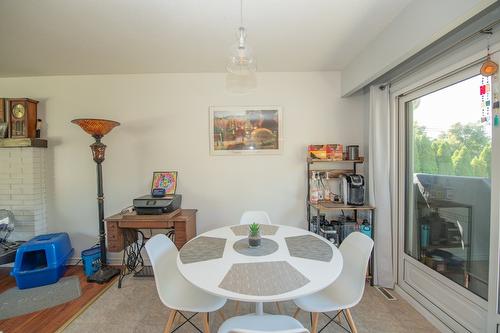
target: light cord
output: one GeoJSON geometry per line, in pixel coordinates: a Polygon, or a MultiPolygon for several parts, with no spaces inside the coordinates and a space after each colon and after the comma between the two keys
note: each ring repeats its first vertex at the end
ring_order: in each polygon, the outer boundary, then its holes
{"type": "Polygon", "coordinates": [[[243,27],[243,0],[240,0],[240,27],[243,27]]]}

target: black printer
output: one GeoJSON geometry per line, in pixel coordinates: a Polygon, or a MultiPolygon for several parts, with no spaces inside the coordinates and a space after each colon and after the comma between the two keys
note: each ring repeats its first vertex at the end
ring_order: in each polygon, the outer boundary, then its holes
{"type": "Polygon", "coordinates": [[[151,195],[145,195],[140,197],[133,200],[133,204],[136,211],[138,215],[159,215],[165,213],[169,213],[174,211],[180,208],[181,206],[182,195],[177,194],[161,197],[154,197],[151,195]]]}

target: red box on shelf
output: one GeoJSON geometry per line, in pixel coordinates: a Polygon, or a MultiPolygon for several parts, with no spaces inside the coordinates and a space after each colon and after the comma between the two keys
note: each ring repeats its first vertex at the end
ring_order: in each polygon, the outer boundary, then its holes
{"type": "Polygon", "coordinates": [[[308,145],[308,154],[310,158],[317,159],[343,160],[343,144],[325,144],[323,145],[308,145]]]}

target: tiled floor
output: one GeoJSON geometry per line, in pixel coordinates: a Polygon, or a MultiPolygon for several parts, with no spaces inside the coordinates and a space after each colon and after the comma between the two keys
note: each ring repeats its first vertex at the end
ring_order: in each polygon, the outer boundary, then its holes
{"type": "MultiPolygon", "coordinates": [[[[135,332],[162,332],[167,319],[168,310],[163,305],[157,295],[153,278],[126,278],[121,290],[113,286],[66,328],[65,333],[101,333],[109,333],[118,332],[122,333],[135,332]]],[[[400,299],[396,301],[387,301],[376,289],[367,286],[363,299],[352,311],[359,332],[382,332],[387,333],[400,332],[429,333],[438,332],[433,326],[406,302],[400,299]]],[[[211,314],[211,332],[216,333],[221,321],[220,317],[216,314],[211,314]]],[[[227,317],[234,316],[234,302],[229,301],[223,309],[227,317]]],[[[292,315],[296,308],[292,302],[284,302],[283,306],[286,313],[292,315]]],[[[197,331],[187,324],[175,332],[184,333],[190,333],[197,331]]],[[[299,319],[305,326],[309,327],[309,314],[301,313],[299,319]]],[[[345,331],[333,324],[322,332],[328,333],[345,331]]],[[[240,313],[247,313],[251,311],[251,304],[241,303],[240,313]]],[[[269,313],[275,313],[276,307],[272,304],[266,304],[264,310],[269,313]]],[[[320,324],[326,322],[326,317],[320,315],[320,324]]],[[[195,321],[202,327],[200,319],[198,315],[195,321]]],[[[395,292],[396,297],[400,298],[395,292]]]]}

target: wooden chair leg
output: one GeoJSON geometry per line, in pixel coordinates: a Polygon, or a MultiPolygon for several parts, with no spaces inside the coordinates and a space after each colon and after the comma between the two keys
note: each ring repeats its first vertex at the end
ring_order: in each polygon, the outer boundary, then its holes
{"type": "Polygon", "coordinates": [[[336,321],[340,326],[342,322],[341,318],[342,320],[341,316],[342,314],[342,310],[341,310],[337,311],[335,322],[336,321]]]}
{"type": "Polygon", "coordinates": [[[221,308],[218,312],[218,313],[221,318],[223,322],[227,319],[226,318],[221,308]]]}
{"type": "Polygon", "coordinates": [[[357,329],[353,320],[352,315],[350,311],[350,309],[346,309],[344,310],[347,318],[348,324],[350,328],[352,333],[357,333],[357,329]]]}
{"type": "Polygon", "coordinates": [[[236,301],[235,308],[235,315],[238,315],[239,314],[240,302],[241,301],[236,301]]]}
{"type": "Polygon", "coordinates": [[[170,333],[172,329],[172,326],[174,322],[177,312],[176,310],[171,309],[169,315],[166,326],[165,325],[164,333],[170,333]]]}
{"type": "Polygon", "coordinates": [[[302,309],[298,308],[297,309],[293,315],[293,319],[294,317],[296,319],[298,316],[301,310],[302,309]]]}
{"type": "Polygon", "coordinates": [[[210,333],[209,318],[209,313],[203,313],[203,319],[204,333],[210,333]]]}
{"type": "Polygon", "coordinates": [[[318,322],[319,314],[318,312],[314,312],[313,314],[312,312],[312,318],[311,333],[317,333],[318,322]]]}
{"type": "Polygon", "coordinates": [[[279,302],[275,302],[278,314],[282,314],[281,308],[279,302]]]}

